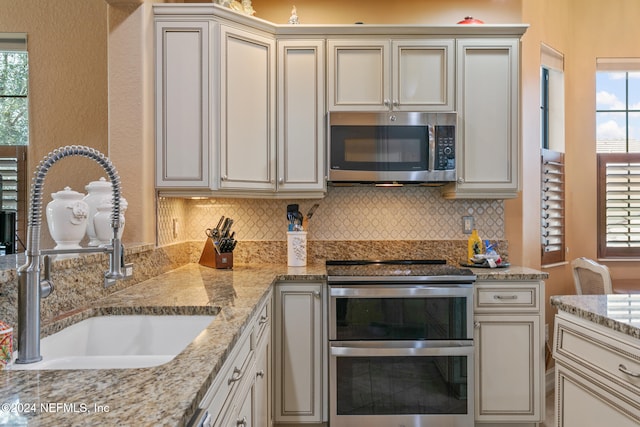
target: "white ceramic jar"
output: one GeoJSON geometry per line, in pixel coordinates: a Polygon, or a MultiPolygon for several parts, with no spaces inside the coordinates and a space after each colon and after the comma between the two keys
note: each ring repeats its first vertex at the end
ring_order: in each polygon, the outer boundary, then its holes
{"type": "Polygon", "coordinates": [[[88,204],[89,210],[86,233],[89,239],[88,246],[97,246],[101,243],[97,237],[93,220],[98,210],[98,206],[107,201],[111,200],[113,191],[111,183],[107,181],[105,177],[101,177],[98,181],[93,181],[84,187],[87,193],[83,200],[88,204]]]}
{"type": "Polygon", "coordinates": [[[47,204],[46,211],[46,216],[50,234],[53,239],[57,244],[54,249],[75,249],[80,248],[80,242],[83,238],[86,232],[89,208],[86,202],[83,201],[84,194],[71,190],[68,186],[65,189],[52,194],[52,201],[47,204]]]}
{"type": "MultiPolygon", "coordinates": [[[[113,206],[112,200],[109,198],[101,203],[97,208],[97,212],[93,218],[94,227],[98,244],[95,246],[112,243],[110,242],[113,237],[113,230],[111,224],[111,218],[113,206]]],[[[120,227],[118,233],[118,238],[122,238],[122,236],[125,224],[125,218],[124,214],[128,206],[128,204],[125,198],[120,198],[120,227]]]]}

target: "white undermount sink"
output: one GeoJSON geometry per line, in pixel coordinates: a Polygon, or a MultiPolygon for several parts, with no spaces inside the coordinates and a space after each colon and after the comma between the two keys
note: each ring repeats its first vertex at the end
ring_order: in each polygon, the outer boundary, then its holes
{"type": "Polygon", "coordinates": [[[16,370],[84,369],[113,369],[140,368],[156,366],[169,362],[185,349],[213,320],[215,316],[207,315],[113,315],[92,317],[79,322],[41,340],[41,353],[43,360],[37,363],[25,364],[14,363],[11,369],[16,370]]]}

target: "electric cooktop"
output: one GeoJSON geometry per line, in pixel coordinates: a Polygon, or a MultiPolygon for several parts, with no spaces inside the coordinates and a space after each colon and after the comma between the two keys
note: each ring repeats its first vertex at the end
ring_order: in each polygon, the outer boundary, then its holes
{"type": "Polygon", "coordinates": [[[343,280],[365,280],[373,278],[385,278],[389,280],[397,280],[403,277],[407,279],[419,281],[474,281],[476,277],[470,269],[457,267],[446,264],[446,260],[432,259],[399,259],[395,260],[326,260],[326,268],[329,281],[343,280]]]}

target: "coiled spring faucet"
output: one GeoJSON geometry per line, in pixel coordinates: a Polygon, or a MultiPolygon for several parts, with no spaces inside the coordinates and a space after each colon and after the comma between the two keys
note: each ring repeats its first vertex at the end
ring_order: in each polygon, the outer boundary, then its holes
{"type": "Polygon", "coordinates": [[[48,268],[45,264],[45,278],[41,280],[41,255],[62,253],[104,252],[110,255],[109,269],[104,275],[106,286],[126,277],[123,271],[123,249],[118,234],[120,227],[120,210],[121,188],[119,175],[110,160],[97,150],[89,147],[73,145],[59,148],[51,152],[39,164],[32,179],[27,230],[26,263],[18,268],[18,355],[16,363],[25,364],[37,362],[42,359],[40,352],[40,299],[48,296],[53,290],[53,285],[48,275],[48,268]],[[82,156],[96,161],[105,171],[112,185],[112,222],[113,236],[111,244],[95,248],[84,248],[68,250],[40,250],[40,241],[44,180],[50,168],[61,159],[71,156],[82,156]]]}

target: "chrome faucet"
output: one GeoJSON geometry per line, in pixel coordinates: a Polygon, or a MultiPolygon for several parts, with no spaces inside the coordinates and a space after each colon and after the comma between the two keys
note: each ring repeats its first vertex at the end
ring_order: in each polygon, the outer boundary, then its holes
{"type": "Polygon", "coordinates": [[[40,352],[40,299],[49,296],[53,290],[53,284],[49,276],[49,254],[66,253],[103,252],[110,254],[109,270],[104,274],[105,287],[111,285],[118,279],[127,277],[123,270],[123,248],[118,233],[120,226],[120,209],[121,191],[119,175],[110,160],[97,150],[89,147],[72,145],[59,148],[50,153],[39,164],[32,179],[27,234],[26,263],[18,268],[18,355],[16,363],[25,364],[37,362],[42,359],[40,352]],[[94,160],[104,168],[111,183],[113,192],[112,209],[112,222],[113,236],[111,244],[95,248],[87,248],[56,250],[40,250],[40,240],[44,179],[50,168],[58,161],[68,156],[82,156],[94,160]],[[41,258],[45,254],[45,277],[41,281],[41,258]]]}

